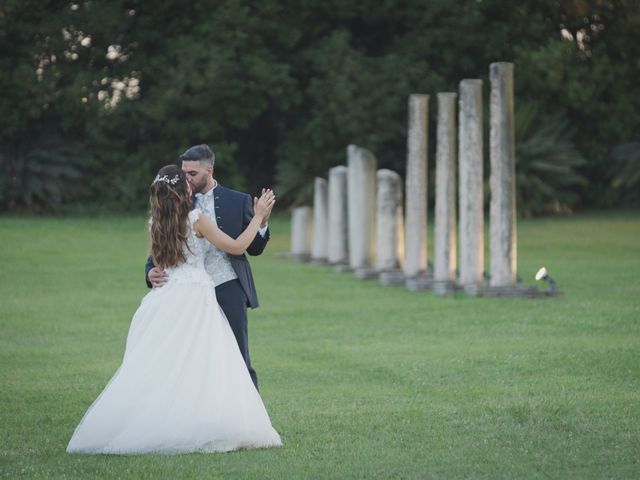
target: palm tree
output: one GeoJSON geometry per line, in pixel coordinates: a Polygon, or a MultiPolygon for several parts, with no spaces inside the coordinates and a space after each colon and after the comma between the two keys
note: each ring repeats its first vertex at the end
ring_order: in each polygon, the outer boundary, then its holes
{"type": "Polygon", "coordinates": [[[517,182],[517,202],[520,213],[525,216],[549,213],[570,213],[580,198],[575,188],[586,185],[587,179],[575,170],[586,163],[584,158],[572,143],[573,130],[566,119],[558,115],[547,117],[542,116],[536,103],[524,103],[516,111],[516,160],[517,182]]]}
{"type": "Polygon", "coordinates": [[[623,202],[629,205],[637,206],[640,202],[640,141],[634,141],[619,144],[613,149],[610,155],[614,173],[611,179],[611,186],[615,189],[619,191],[623,202]]]}
{"type": "Polygon", "coordinates": [[[83,190],[81,183],[81,160],[73,152],[71,148],[58,140],[49,138],[37,141],[25,148],[8,148],[4,145],[0,152],[0,209],[9,210],[23,209],[33,211],[50,210],[75,197],[83,190]]]}

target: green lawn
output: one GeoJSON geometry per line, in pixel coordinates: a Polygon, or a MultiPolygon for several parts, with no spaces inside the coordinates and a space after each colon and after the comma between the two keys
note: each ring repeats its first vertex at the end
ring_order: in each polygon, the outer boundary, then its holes
{"type": "Polygon", "coordinates": [[[243,478],[268,479],[540,478],[640,478],[640,213],[615,212],[554,219],[519,221],[519,272],[529,284],[538,267],[544,265],[566,294],[557,298],[532,299],[441,298],[429,293],[411,293],[402,288],[387,288],[321,267],[291,263],[274,254],[288,250],[288,222],[282,218],[272,221],[273,238],[266,254],[252,261],[262,306],[250,314],[252,358],[260,376],[262,397],[285,444],[280,449],[171,456],[85,456],[65,454],[65,447],[78,421],[119,365],[131,317],[145,292],[143,273],[147,244],[144,217],[128,217],[44,219],[0,217],[0,478],[243,478]]]}

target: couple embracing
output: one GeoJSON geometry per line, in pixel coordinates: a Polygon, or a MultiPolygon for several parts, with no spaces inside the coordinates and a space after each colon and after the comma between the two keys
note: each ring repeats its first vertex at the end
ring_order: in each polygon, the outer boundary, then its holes
{"type": "Polygon", "coordinates": [[[218,185],[213,176],[214,154],[207,145],[198,145],[187,150],[180,158],[183,166],[167,165],[160,170],[150,186],[150,217],[151,254],[146,267],[147,285],[153,288],[143,299],[131,322],[122,364],[76,428],[67,448],[67,452],[124,454],[229,451],[241,448],[261,448],[281,445],[280,437],[274,429],[258,392],[257,377],[249,356],[247,329],[247,307],[257,307],[258,301],[249,264],[244,254],[259,255],[264,249],[269,238],[267,223],[275,201],[274,193],[266,188],[259,199],[218,185]]]}

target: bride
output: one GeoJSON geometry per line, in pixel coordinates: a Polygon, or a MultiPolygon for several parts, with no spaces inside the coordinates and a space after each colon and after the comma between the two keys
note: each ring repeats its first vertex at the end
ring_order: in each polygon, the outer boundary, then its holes
{"type": "Polygon", "coordinates": [[[253,202],[255,215],[246,230],[236,239],[229,237],[198,209],[191,210],[191,191],[183,172],[174,164],[160,169],[150,188],[150,207],[151,255],[155,264],[164,267],[170,276],[164,287],[154,289],[144,297],[132,320],[121,365],[102,392],[90,407],[77,427],[67,447],[69,453],[137,454],[153,452],[164,453],[229,451],[244,448],[261,448],[281,445],[281,439],[273,427],[259,394],[253,384],[228,322],[216,300],[214,286],[203,265],[208,241],[232,254],[241,254],[253,240],[265,216],[269,214],[275,202],[275,195],[269,189],[253,202]]]}

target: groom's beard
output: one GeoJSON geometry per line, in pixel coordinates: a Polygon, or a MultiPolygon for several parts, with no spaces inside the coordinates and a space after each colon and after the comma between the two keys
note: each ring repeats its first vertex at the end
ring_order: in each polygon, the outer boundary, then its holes
{"type": "Polygon", "coordinates": [[[205,178],[199,183],[195,185],[193,185],[193,189],[192,189],[194,194],[197,193],[202,193],[205,188],[206,188],[207,184],[207,179],[205,178]]]}

